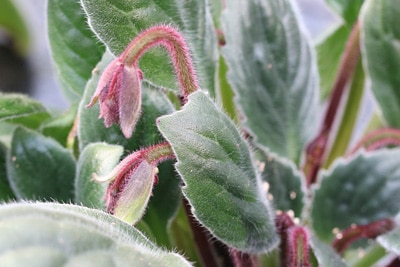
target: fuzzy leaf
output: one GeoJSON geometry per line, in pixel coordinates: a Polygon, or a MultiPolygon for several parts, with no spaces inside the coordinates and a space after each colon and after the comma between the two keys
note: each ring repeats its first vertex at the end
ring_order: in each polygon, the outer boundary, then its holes
{"type": "Polygon", "coordinates": [[[61,82],[62,88],[70,101],[79,101],[83,93],[87,80],[90,78],[92,70],[100,59],[105,50],[104,46],[98,41],[88,27],[85,16],[79,1],[48,0],[47,16],[48,34],[53,58],[56,65],[61,82]]]}
{"type": "Polygon", "coordinates": [[[397,116],[400,112],[400,46],[400,30],[398,26],[400,23],[400,6],[396,0],[368,0],[365,4],[361,17],[362,27],[362,49],[364,57],[364,65],[371,80],[372,84],[372,89],[384,117],[389,126],[400,128],[400,121],[397,116]]]}
{"type": "Polygon", "coordinates": [[[19,199],[31,199],[38,200],[43,199],[70,202],[73,198],[75,170],[75,161],[70,151],[64,148],[53,139],[45,137],[38,133],[19,126],[14,132],[10,152],[7,159],[7,169],[9,181],[14,192],[19,199]]]}
{"type": "Polygon", "coordinates": [[[334,236],[332,232],[333,228],[344,229],[349,227],[353,224],[358,224],[363,225],[381,219],[392,217],[400,211],[399,203],[400,199],[400,171],[398,167],[398,159],[400,156],[400,149],[395,149],[391,150],[384,150],[366,154],[359,154],[349,161],[341,160],[336,162],[329,172],[322,173],[320,188],[316,189],[313,201],[312,214],[313,227],[316,233],[323,241],[330,241],[334,236]]]}
{"type": "Polygon", "coordinates": [[[104,209],[105,205],[105,201],[104,198],[107,184],[102,184],[92,180],[92,174],[95,173],[100,176],[108,174],[118,163],[124,149],[120,146],[114,145],[109,145],[105,143],[90,143],[81,153],[77,165],[77,170],[75,184],[75,203],[83,205],[92,208],[104,209]]]}
{"type": "Polygon", "coordinates": [[[270,251],[277,243],[272,210],[265,196],[260,189],[260,179],[253,163],[249,148],[231,120],[219,110],[211,100],[201,90],[189,95],[189,101],[182,110],[159,118],[157,126],[172,146],[178,160],[176,167],[185,183],[183,191],[189,201],[195,216],[211,233],[222,241],[240,250],[252,252],[270,251]]]}
{"type": "Polygon", "coordinates": [[[0,205],[0,262],[5,266],[15,267],[20,266],[76,266],[99,267],[114,266],[118,267],[137,266],[192,266],[183,257],[177,254],[159,249],[134,228],[112,216],[99,211],[77,206],[45,203],[0,205]]]}
{"type": "Polygon", "coordinates": [[[318,114],[318,75],[312,50],[306,37],[302,32],[296,15],[292,7],[293,1],[283,0],[258,0],[252,1],[233,0],[227,1],[222,23],[226,41],[223,51],[228,67],[228,78],[236,94],[236,100],[243,114],[243,123],[247,131],[255,137],[256,144],[282,156],[289,158],[298,163],[302,150],[309,139],[314,136],[316,129],[316,114],[318,114]]]}
{"type": "MultiPolygon", "coordinates": [[[[209,90],[212,96],[214,93],[214,76],[218,57],[217,42],[212,19],[209,9],[208,0],[192,0],[188,1],[172,0],[124,0],[116,2],[109,0],[81,0],[89,19],[90,26],[97,35],[107,46],[114,55],[119,55],[134,38],[138,34],[149,27],[161,24],[169,24],[173,25],[183,32],[184,37],[189,43],[195,62],[199,63],[196,67],[200,73],[200,86],[209,90]]],[[[177,88],[176,83],[168,56],[159,47],[144,55],[140,62],[140,66],[143,71],[145,78],[158,85],[170,88],[177,88]]]]}
{"type": "Polygon", "coordinates": [[[28,127],[35,128],[39,126],[41,122],[51,117],[41,103],[26,96],[21,94],[0,94],[0,120],[6,120],[7,122],[24,125],[28,127]]]}
{"type": "Polygon", "coordinates": [[[304,200],[306,193],[304,181],[305,181],[304,175],[297,170],[293,163],[289,161],[270,154],[259,151],[257,154],[258,166],[259,170],[261,173],[263,181],[268,188],[268,192],[273,198],[274,209],[285,211],[292,210],[296,217],[301,217],[302,210],[304,205],[304,200]]]}

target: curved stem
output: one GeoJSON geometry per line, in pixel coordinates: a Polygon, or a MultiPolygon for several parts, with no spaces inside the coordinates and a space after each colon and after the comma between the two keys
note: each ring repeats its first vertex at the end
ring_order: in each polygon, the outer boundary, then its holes
{"type": "Polygon", "coordinates": [[[359,141],[355,146],[349,153],[349,156],[353,154],[358,150],[363,147],[365,147],[368,151],[377,149],[383,146],[390,145],[394,145],[399,146],[400,144],[400,131],[399,129],[389,128],[383,128],[374,131],[368,134],[359,141]]]}
{"type": "Polygon", "coordinates": [[[191,58],[189,52],[189,50],[182,36],[173,27],[163,25],[161,26],[156,26],[149,29],[140,34],[135,38],[121,55],[120,60],[125,64],[137,66],[139,58],[150,48],[159,45],[164,46],[168,51],[171,57],[182,92],[184,99],[186,99],[189,94],[199,89],[198,83],[191,58]]]}

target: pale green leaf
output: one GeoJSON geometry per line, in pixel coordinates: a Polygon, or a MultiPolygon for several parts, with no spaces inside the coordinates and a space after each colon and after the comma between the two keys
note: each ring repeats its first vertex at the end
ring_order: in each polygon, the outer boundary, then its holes
{"type": "Polygon", "coordinates": [[[103,267],[113,266],[117,267],[140,266],[169,266],[173,267],[192,266],[183,257],[178,254],[159,249],[134,228],[110,215],[100,211],[77,206],[45,203],[24,203],[20,204],[0,205],[0,261],[3,266],[13,267],[26,266],[61,266],[76,267],[80,266],[91,267],[103,267]]]}

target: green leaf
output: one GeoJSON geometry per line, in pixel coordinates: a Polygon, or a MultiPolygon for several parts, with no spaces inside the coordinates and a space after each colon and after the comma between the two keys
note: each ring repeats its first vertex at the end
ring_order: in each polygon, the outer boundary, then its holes
{"type": "Polygon", "coordinates": [[[111,266],[122,267],[135,265],[136,266],[191,266],[183,257],[178,254],[163,250],[156,247],[136,229],[112,216],[99,211],[77,206],[45,203],[39,203],[33,204],[23,203],[0,206],[0,262],[5,266],[15,267],[20,266],[74,266],[101,267],[111,266]]]}
{"type": "Polygon", "coordinates": [[[12,37],[13,42],[20,53],[24,54],[28,52],[30,41],[29,33],[26,25],[22,17],[13,3],[15,1],[6,0],[1,1],[0,18],[0,27],[6,30],[8,34],[12,37]]]}
{"type": "Polygon", "coordinates": [[[97,104],[90,108],[85,108],[85,105],[89,103],[92,96],[96,88],[99,77],[102,71],[113,58],[113,56],[106,52],[103,58],[96,68],[91,80],[88,82],[84,97],[79,108],[79,128],[78,133],[81,151],[87,145],[93,142],[105,142],[111,144],[117,144],[122,146],[127,150],[133,151],[145,146],[153,145],[161,141],[162,137],[155,124],[156,118],[162,115],[171,113],[174,110],[172,105],[161,89],[143,81],[142,84],[142,114],[140,119],[136,126],[133,136],[129,139],[125,138],[120,129],[116,124],[109,128],[105,128],[103,120],[98,120],[99,112],[99,105],[97,104]]]}
{"type": "Polygon", "coordinates": [[[73,197],[75,170],[75,162],[72,154],[53,139],[45,137],[38,133],[21,127],[18,127],[14,132],[10,152],[7,159],[7,166],[8,178],[14,192],[19,199],[32,199],[37,200],[43,199],[69,202],[73,197]]]}
{"type": "Polygon", "coordinates": [[[93,172],[100,176],[108,174],[118,163],[124,149],[120,146],[114,145],[109,145],[105,143],[92,143],[85,147],[85,148],[81,153],[77,164],[77,168],[75,184],[75,203],[84,205],[91,208],[104,209],[105,205],[105,198],[104,200],[107,184],[105,183],[99,183],[91,179],[93,172]]]}
{"type": "Polygon", "coordinates": [[[58,141],[61,144],[66,147],[67,143],[68,136],[73,126],[76,117],[78,105],[74,103],[69,109],[66,113],[47,121],[41,125],[41,132],[46,136],[51,137],[58,141]]]}
{"type": "Polygon", "coordinates": [[[31,128],[37,128],[42,122],[51,117],[41,103],[26,96],[21,94],[0,94],[0,121],[4,120],[11,123],[17,124],[21,124],[31,128]]]}
{"type": "Polygon", "coordinates": [[[323,172],[320,186],[315,192],[311,215],[312,215],[313,227],[318,237],[325,241],[330,241],[334,236],[332,232],[333,228],[343,229],[347,228],[354,224],[364,225],[374,221],[395,216],[400,210],[399,204],[400,198],[400,171],[398,168],[398,159],[400,156],[400,149],[394,149],[392,150],[383,150],[366,154],[362,153],[357,155],[350,160],[340,160],[335,162],[329,172],[323,172]]]}
{"type": "Polygon", "coordinates": [[[191,206],[195,217],[215,236],[222,241],[240,250],[251,252],[259,252],[271,250],[278,242],[275,230],[272,210],[264,194],[259,187],[261,182],[252,160],[249,147],[240,134],[231,120],[219,110],[203,91],[199,91],[189,95],[189,100],[182,110],[159,118],[157,126],[172,146],[178,161],[176,168],[186,184],[183,191],[191,206]]]}
{"type": "Polygon", "coordinates": [[[292,210],[296,217],[301,217],[302,210],[304,206],[304,200],[306,193],[305,182],[304,184],[305,179],[304,175],[298,170],[294,164],[287,160],[273,155],[267,152],[258,151],[256,155],[258,161],[257,164],[264,183],[268,188],[269,197],[273,199],[274,208],[278,210],[285,211],[292,210]]]}
{"type": "Polygon", "coordinates": [[[363,4],[364,0],[325,0],[325,2],[331,6],[335,12],[341,16],[349,25],[351,25],[355,23],[359,15],[359,12],[363,4]]]}
{"type": "MultiPolygon", "coordinates": [[[[107,46],[114,55],[119,55],[139,33],[152,26],[163,24],[168,24],[173,25],[181,31],[188,42],[199,72],[200,82],[201,87],[209,90],[212,96],[214,93],[214,79],[218,58],[217,41],[211,16],[207,0],[192,0],[188,1],[174,0],[122,0],[117,2],[109,0],[81,0],[89,19],[89,23],[92,29],[107,46]]],[[[143,71],[145,78],[158,85],[175,89],[177,85],[169,59],[165,52],[160,48],[156,48],[148,53],[146,53],[140,61],[140,67],[143,71]]]]}
{"type": "Polygon", "coordinates": [[[332,248],[332,247],[320,241],[317,237],[313,236],[311,236],[310,241],[310,246],[312,249],[315,255],[318,262],[319,266],[340,267],[346,267],[347,265],[341,258],[332,248]]]}
{"type": "Polygon", "coordinates": [[[0,202],[7,201],[9,201],[15,198],[14,194],[11,188],[7,178],[6,163],[7,148],[0,142],[0,202]]]}
{"type": "Polygon", "coordinates": [[[84,13],[78,1],[48,0],[47,17],[48,34],[53,58],[56,65],[61,82],[62,88],[70,101],[79,101],[84,91],[87,80],[90,78],[92,70],[100,59],[105,50],[104,46],[100,43],[88,27],[84,13]]]}
{"type": "Polygon", "coordinates": [[[307,141],[315,135],[318,110],[318,75],[312,49],[300,26],[292,6],[293,1],[281,0],[258,0],[252,1],[233,0],[227,1],[222,23],[226,41],[223,51],[228,67],[228,78],[236,94],[236,100],[242,112],[243,123],[247,131],[255,137],[256,144],[281,156],[287,157],[299,163],[301,152],[307,141]]]}
{"type": "Polygon", "coordinates": [[[372,89],[384,117],[390,126],[400,128],[400,121],[397,116],[400,112],[400,92],[398,89],[400,85],[400,30],[398,26],[400,23],[400,6],[396,0],[368,0],[365,4],[361,17],[361,23],[362,49],[365,67],[372,83],[372,89]]]}

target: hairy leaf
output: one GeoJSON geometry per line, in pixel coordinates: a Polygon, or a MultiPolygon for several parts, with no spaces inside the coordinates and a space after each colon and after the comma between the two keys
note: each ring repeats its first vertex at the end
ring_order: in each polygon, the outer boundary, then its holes
{"type": "Polygon", "coordinates": [[[223,51],[228,67],[228,78],[236,94],[236,100],[242,112],[243,123],[249,133],[255,137],[255,142],[260,146],[280,155],[292,159],[298,164],[301,152],[306,143],[316,132],[316,115],[318,111],[318,76],[314,56],[308,41],[302,31],[292,6],[293,1],[281,0],[258,0],[252,1],[232,0],[227,1],[222,23],[226,41],[223,51]]]}
{"type": "Polygon", "coordinates": [[[320,186],[315,192],[312,210],[312,219],[315,232],[324,241],[331,240],[334,236],[332,232],[333,228],[343,229],[347,228],[354,224],[364,225],[377,220],[392,217],[400,211],[399,203],[400,199],[400,171],[398,167],[398,159],[400,156],[400,149],[395,149],[391,150],[384,150],[366,154],[359,154],[349,161],[343,160],[337,161],[333,166],[329,172],[323,173],[320,186]]]}
{"type": "Polygon", "coordinates": [[[400,22],[400,6],[396,0],[367,0],[361,16],[362,26],[362,48],[364,64],[372,84],[372,89],[384,117],[386,121],[390,126],[400,128],[400,121],[397,116],[400,112],[400,51],[400,30],[397,26],[400,22]]]}
{"type": "Polygon", "coordinates": [[[301,217],[302,210],[304,205],[304,200],[306,192],[304,181],[305,181],[304,175],[297,170],[293,163],[289,162],[289,161],[271,154],[259,151],[257,154],[257,161],[258,168],[261,173],[264,184],[268,190],[268,197],[272,199],[275,209],[285,211],[292,210],[296,217],[301,217]]]}
{"type": "Polygon", "coordinates": [[[260,178],[252,161],[250,150],[231,120],[217,108],[204,92],[200,91],[189,95],[189,101],[182,110],[159,118],[158,125],[160,130],[173,147],[178,161],[176,168],[186,184],[183,191],[189,201],[195,216],[213,235],[229,245],[244,251],[258,252],[271,250],[277,243],[272,210],[264,194],[260,188],[260,178]]]}
{"type": "Polygon", "coordinates": [[[44,121],[50,117],[49,113],[46,110],[41,103],[26,96],[21,94],[0,94],[0,120],[4,120],[11,123],[24,125],[31,128],[36,128],[44,121]]]}
{"type": "Polygon", "coordinates": [[[0,206],[0,262],[5,266],[76,266],[99,267],[114,266],[118,267],[137,266],[192,266],[181,255],[157,248],[136,229],[112,216],[96,210],[70,205],[43,203],[24,203],[0,206]]]}

